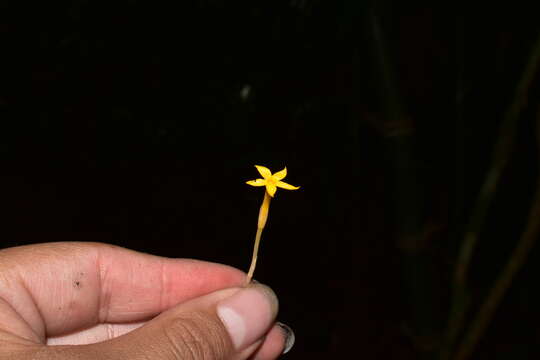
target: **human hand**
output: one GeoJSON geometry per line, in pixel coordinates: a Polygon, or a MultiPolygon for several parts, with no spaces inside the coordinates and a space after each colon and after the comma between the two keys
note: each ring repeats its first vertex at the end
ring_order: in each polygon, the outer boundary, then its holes
{"type": "Polygon", "coordinates": [[[106,244],[90,243],[49,243],[11,248],[0,250],[0,359],[70,359],[191,360],[214,359],[219,360],[274,359],[291,345],[292,333],[287,334],[283,327],[275,323],[278,306],[276,295],[267,286],[255,285],[244,288],[245,274],[225,265],[185,259],[169,259],[140,253],[106,244]]]}

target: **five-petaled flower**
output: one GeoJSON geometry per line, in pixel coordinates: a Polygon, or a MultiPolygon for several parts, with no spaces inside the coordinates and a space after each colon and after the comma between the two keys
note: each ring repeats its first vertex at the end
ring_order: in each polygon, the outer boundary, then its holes
{"type": "Polygon", "coordinates": [[[260,187],[265,186],[266,190],[264,194],[264,198],[260,208],[257,226],[257,230],[251,264],[246,279],[246,284],[249,284],[252,278],[256,265],[259,246],[263,229],[264,229],[268,216],[270,202],[276,192],[278,187],[289,190],[296,190],[300,188],[286,183],[282,181],[287,175],[287,170],[286,168],[273,174],[271,172],[268,168],[262,166],[254,165],[264,179],[258,179],[245,182],[252,186],[260,187]]]}
{"type": "Polygon", "coordinates": [[[259,179],[247,181],[246,183],[252,186],[265,186],[268,194],[273,197],[277,190],[277,187],[289,190],[296,190],[300,188],[289,184],[282,181],[281,180],[285,178],[287,174],[287,170],[286,167],[282,170],[272,174],[270,170],[263,166],[255,165],[255,166],[263,178],[264,179],[259,179]]]}

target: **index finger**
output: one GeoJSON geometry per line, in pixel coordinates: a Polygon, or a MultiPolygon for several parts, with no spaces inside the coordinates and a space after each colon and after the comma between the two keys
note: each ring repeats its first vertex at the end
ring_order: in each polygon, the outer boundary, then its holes
{"type": "Polygon", "coordinates": [[[9,303],[41,339],[51,336],[57,336],[100,323],[130,322],[148,319],[181,302],[227,287],[239,286],[245,279],[245,274],[238,270],[224,265],[188,259],[172,259],[153,256],[106,244],[69,242],[33,245],[0,250],[0,286],[0,297],[9,303]]]}

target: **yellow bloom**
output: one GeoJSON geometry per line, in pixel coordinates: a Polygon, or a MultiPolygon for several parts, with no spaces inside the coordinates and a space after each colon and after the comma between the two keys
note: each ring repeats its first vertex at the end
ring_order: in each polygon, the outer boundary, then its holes
{"type": "Polygon", "coordinates": [[[287,170],[286,167],[282,170],[272,174],[270,170],[263,166],[255,165],[255,166],[263,178],[254,180],[247,181],[246,183],[252,186],[265,186],[268,194],[273,197],[276,192],[278,187],[289,190],[296,190],[300,188],[289,184],[282,181],[281,180],[285,178],[287,174],[287,170]]]}
{"type": "Polygon", "coordinates": [[[287,172],[286,168],[273,174],[271,172],[267,167],[255,165],[255,166],[263,178],[245,182],[252,186],[260,187],[265,186],[266,190],[264,196],[263,202],[260,208],[254,247],[251,264],[246,279],[246,284],[249,284],[252,278],[256,265],[259,246],[263,229],[264,229],[268,216],[270,201],[276,192],[278,187],[289,190],[295,190],[300,188],[286,183],[282,181],[286,176],[287,172]]]}

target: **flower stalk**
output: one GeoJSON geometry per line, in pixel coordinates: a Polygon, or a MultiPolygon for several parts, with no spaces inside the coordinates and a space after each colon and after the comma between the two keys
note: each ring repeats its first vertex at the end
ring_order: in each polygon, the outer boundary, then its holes
{"type": "Polygon", "coordinates": [[[252,257],[251,263],[246,280],[246,284],[249,284],[253,276],[255,270],[258,254],[259,246],[261,238],[262,233],[266,223],[268,217],[269,207],[271,199],[271,196],[265,191],[263,202],[260,208],[259,213],[258,223],[253,252],[252,257]]]}
{"type": "Polygon", "coordinates": [[[267,167],[255,165],[255,166],[263,178],[245,182],[251,186],[260,187],[265,186],[265,192],[262,205],[260,207],[256,234],[252,257],[251,263],[246,280],[246,285],[251,282],[256,266],[262,233],[267,221],[270,203],[276,192],[278,187],[289,190],[295,190],[300,188],[280,181],[285,178],[287,174],[287,168],[273,174],[267,167]]]}

